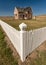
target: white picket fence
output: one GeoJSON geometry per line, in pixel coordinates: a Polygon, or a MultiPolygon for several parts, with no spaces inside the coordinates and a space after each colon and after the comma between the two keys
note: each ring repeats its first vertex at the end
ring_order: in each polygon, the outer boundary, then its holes
{"type": "Polygon", "coordinates": [[[46,39],[46,27],[41,28],[29,31],[25,31],[25,29],[20,31],[17,30],[6,23],[0,20],[0,24],[3,29],[9,38],[16,49],[19,54],[22,61],[22,62],[25,61],[26,58],[29,53],[30,53],[41,44],[42,44],[42,41],[43,43],[46,39]]]}
{"type": "Polygon", "coordinates": [[[0,20],[0,24],[3,29],[13,44],[14,46],[17,50],[19,54],[20,55],[21,55],[20,50],[21,52],[21,48],[20,45],[21,47],[20,42],[20,35],[19,31],[12,27],[6,23],[4,23],[4,22],[0,20]]]}
{"type": "Polygon", "coordinates": [[[46,27],[38,29],[35,30],[32,30],[28,32],[27,33],[27,38],[26,36],[27,40],[26,39],[27,43],[25,43],[25,49],[26,53],[25,51],[26,56],[30,53],[41,44],[46,40],[46,27]]]}

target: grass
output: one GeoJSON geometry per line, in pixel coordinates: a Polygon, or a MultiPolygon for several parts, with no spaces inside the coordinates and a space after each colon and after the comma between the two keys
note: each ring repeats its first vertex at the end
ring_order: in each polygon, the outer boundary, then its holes
{"type": "Polygon", "coordinates": [[[40,52],[38,50],[38,55],[36,59],[35,58],[34,62],[31,62],[30,65],[46,65],[46,51],[45,50],[40,52]]]}
{"type": "Polygon", "coordinates": [[[26,25],[27,23],[27,30],[35,29],[39,28],[44,27],[46,26],[46,20],[43,21],[39,20],[16,20],[12,17],[0,17],[0,19],[4,21],[12,26],[17,29],[20,30],[19,27],[19,23],[20,25],[23,21],[26,25]]]}
{"type": "Polygon", "coordinates": [[[4,40],[5,36],[0,26],[0,65],[18,65],[18,63],[16,59],[15,60],[12,54],[12,51],[7,45],[6,41],[4,40]]]}

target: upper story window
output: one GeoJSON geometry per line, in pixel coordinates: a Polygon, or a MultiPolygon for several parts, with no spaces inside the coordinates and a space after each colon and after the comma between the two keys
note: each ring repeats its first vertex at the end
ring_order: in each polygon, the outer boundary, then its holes
{"type": "Polygon", "coordinates": [[[31,11],[28,11],[28,15],[30,12],[31,11]]]}

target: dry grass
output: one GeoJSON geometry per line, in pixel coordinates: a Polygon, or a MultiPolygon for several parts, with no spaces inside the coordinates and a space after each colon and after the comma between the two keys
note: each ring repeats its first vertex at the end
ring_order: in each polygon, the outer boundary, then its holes
{"type": "Polygon", "coordinates": [[[12,17],[0,17],[0,19],[4,21],[9,24],[15,28],[19,30],[19,24],[21,24],[23,22],[27,24],[27,30],[35,29],[38,28],[45,27],[46,25],[46,20],[42,21],[44,20],[41,21],[40,19],[38,20],[16,20],[12,17]]]}

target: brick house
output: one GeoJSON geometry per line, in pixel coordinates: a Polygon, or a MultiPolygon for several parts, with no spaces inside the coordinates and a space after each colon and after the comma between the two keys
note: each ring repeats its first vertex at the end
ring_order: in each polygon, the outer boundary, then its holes
{"type": "Polygon", "coordinates": [[[15,7],[14,11],[14,15],[15,19],[32,19],[32,9],[29,7],[23,8],[15,7]]]}

